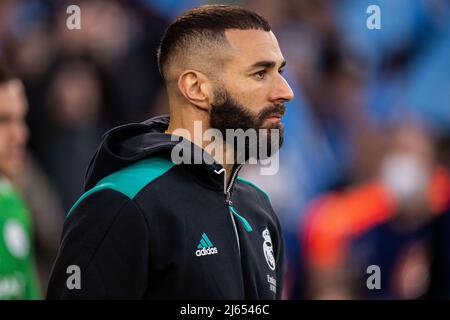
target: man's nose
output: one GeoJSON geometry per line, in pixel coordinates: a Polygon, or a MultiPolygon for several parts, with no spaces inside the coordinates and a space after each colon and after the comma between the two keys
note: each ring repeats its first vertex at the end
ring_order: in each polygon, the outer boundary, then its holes
{"type": "Polygon", "coordinates": [[[271,100],[274,102],[283,102],[283,103],[291,100],[294,98],[294,94],[292,90],[284,77],[280,74],[276,79],[276,83],[275,84],[274,89],[272,92],[271,100]]]}

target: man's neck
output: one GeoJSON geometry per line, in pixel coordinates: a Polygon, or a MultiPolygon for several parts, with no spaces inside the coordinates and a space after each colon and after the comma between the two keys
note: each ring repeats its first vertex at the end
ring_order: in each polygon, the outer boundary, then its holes
{"type": "MultiPolygon", "coordinates": [[[[187,112],[181,116],[176,116],[171,113],[170,118],[169,126],[166,132],[170,134],[179,129],[185,129],[177,131],[177,135],[181,136],[202,148],[204,150],[213,142],[209,141],[204,141],[203,134],[206,130],[210,129],[209,123],[209,116],[204,112],[199,112],[194,114],[187,112]],[[197,127],[195,127],[195,121],[197,121],[197,127]],[[194,135],[200,135],[200,137],[196,136],[194,135]]],[[[218,152],[209,155],[218,163],[221,164],[226,171],[227,179],[227,184],[230,181],[234,164],[233,162],[228,161],[227,152],[228,146],[222,141],[217,141],[216,149],[222,147],[222,154],[218,152]]]]}

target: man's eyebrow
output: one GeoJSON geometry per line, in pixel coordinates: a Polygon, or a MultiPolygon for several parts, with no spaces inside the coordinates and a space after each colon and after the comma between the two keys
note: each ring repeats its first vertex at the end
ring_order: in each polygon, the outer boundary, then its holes
{"type": "MultiPolygon", "coordinates": [[[[263,68],[273,68],[276,66],[276,62],[275,61],[263,60],[264,61],[259,61],[253,64],[250,68],[250,69],[263,68]]],[[[279,67],[282,68],[286,65],[286,61],[284,59],[279,67]]]]}

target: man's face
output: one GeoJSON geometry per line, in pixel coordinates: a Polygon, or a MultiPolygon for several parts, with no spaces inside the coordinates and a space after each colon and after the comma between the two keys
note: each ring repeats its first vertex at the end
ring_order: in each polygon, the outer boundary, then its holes
{"type": "Polygon", "coordinates": [[[4,174],[10,178],[14,178],[20,170],[23,163],[26,143],[28,136],[28,131],[24,120],[27,109],[26,101],[22,84],[19,80],[11,80],[0,84],[0,174],[4,174]]]}
{"type": "MultiPolygon", "coordinates": [[[[231,46],[231,58],[220,72],[217,78],[221,79],[214,91],[214,100],[212,104],[210,116],[211,127],[218,129],[224,134],[226,129],[278,129],[280,136],[279,146],[283,139],[283,126],[281,119],[285,112],[284,103],[293,98],[293,92],[281,74],[285,63],[276,39],[273,33],[259,30],[233,30],[226,31],[226,36],[231,46]]],[[[267,136],[270,142],[270,131],[267,136]]]]}

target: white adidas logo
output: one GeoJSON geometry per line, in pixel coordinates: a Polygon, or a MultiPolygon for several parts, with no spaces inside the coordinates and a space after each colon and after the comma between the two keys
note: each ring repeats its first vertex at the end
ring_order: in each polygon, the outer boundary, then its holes
{"type": "Polygon", "coordinates": [[[203,233],[199,245],[197,246],[198,250],[196,250],[196,256],[201,256],[217,254],[218,253],[218,249],[215,247],[214,247],[212,243],[208,237],[205,233],[203,233]]]}

